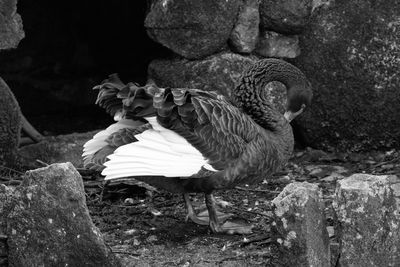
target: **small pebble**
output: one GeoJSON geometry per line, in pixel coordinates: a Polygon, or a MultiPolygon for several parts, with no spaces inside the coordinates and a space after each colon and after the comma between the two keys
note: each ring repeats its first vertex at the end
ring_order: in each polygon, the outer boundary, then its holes
{"type": "Polygon", "coordinates": [[[154,242],[158,240],[157,236],[153,235],[151,235],[146,239],[148,243],[149,242],[154,242]]]}
{"type": "Polygon", "coordinates": [[[124,233],[127,235],[132,235],[138,231],[135,229],[128,229],[130,230],[126,230],[124,233]]]}
{"type": "Polygon", "coordinates": [[[163,214],[159,211],[154,209],[152,211],[151,209],[151,214],[155,216],[159,216],[163,214]]]}
{"type": "Polygon", "coordinates": [[[133,238],[133,245],[135,246],[139,246],[140,245],[140,241],[135,238],[134,240],[133,238]]]}
{"type": "Polygon", "coordinates": [[[335,231],[333,226],[329,226],[325,228],[327,228],[327,230],[329,237],[331,237],[335,236],[335,231]]]}
{"type": "Polygon", "coordinates": [[[125,204],[133,204],[135,202],[133,198],[126,198],[124,201],[125,204]]]}

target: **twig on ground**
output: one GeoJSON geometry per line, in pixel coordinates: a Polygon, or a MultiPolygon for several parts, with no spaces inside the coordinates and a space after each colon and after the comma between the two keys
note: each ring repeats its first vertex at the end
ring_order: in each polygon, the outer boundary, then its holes
{"type": "Polygon", "coordinates": [[[23,146],[33,144],[36,142],[29,137],[21,137],[19,142],[19,146],[23,146]]]}
{"type": "Polygon", "coordinates": [[[7,186],[16,186],[20,185],[22,181],[20,180],[8,180],[10,181],[1,182],[1,184],[3,184],[7,186]]]}
{"type": "Polygon", "coordinates": [[[24,174],[23,172],[16,170],[15,169],[4,166],[0,166],[0,179],[7,180],[7,181],[10,180],[16,176],[20,176],[24,174]]]}
{"type": "Polygon", "coordinates": [[[236,186],[235,189],[245,191],[256,192],[263,193],[278,194],[281,192],[279,191],[269,190],[259,189],[255,189],[247,188],[236,186]]]}
{"type": "Polygon", "coordinates": [[[271,242],[272,241],[270,233],[259,236],[256,236],[252,238],[248,239],[244,239],[244,240],[238,242],[238,244],[241,248],[242,247],[246,246],[252,243],[263,241],[262,244],[266,244],[271,242]]]}
{"type": "Polygon", "coordinates": [[[141,254],[133,252],[118,250],[112,250],[113,253],[121,254],[125,254],[130,255],[136,257],[140,257],[141,255],[141,254]]]}
{"type": "Polygon", "coordinates": [[[25,133],[34,141],[38,143],[39,142],[43,139],[43,137],[29,122],[25,117],[23,114],[21,114],[22,128],[25,133]]]}
{"type": "Polygon", "coordinates": [[[36,162],[44,166],[45,167],[49,166],[49,164],[41,160],[37,159],[36,158],[36,162]]]}
{"type": "Polygon", "coordinates": [[[264,217],[271,218],[271,216],[269,216],[269,215],[254,211],[251,211],[243,209],[238,208],[231,206],[226,207],[229,209],[229,208],[237,211],[242,212],[248,213],[261,216],[264,217]]]}
{"type": "Polygon", "coordinates": [[[400,159],[397,157],[396,157],[392,159],[387,161],[380,162],[376,164],[372,165],[374,169],[375,168],[380,167],[384,165],[392,163],[396,161],[399,161],[400,159]]]}
{"type": "Polygon", "coordinates": [[[97,173],[99,172],[94,170],[83,168],[76,168],[76,169],[82,177],[83,176],[87,176],[89,177],[84,177],[88,180],[93,180],[93,177],[92,176],[97,173]],[[92,179],[87,179],[90,178],[92,179]]]}

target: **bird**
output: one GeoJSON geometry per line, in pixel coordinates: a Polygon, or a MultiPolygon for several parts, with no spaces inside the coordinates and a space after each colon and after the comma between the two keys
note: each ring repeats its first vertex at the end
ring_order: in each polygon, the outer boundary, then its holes
{"type": "Polygon", "coordinates": [[[107,180],[127,177],[141,181],[152,186],[183,195],[187,209],[187,218],[200,225],[208,225],[213,233],[236,234],[247,234],[252,232],[252,226],[235,223],[226,219],[230,216],[217,211],[214,191],[230,189],[240,184],[252,184],[259,183],[286,165],[293,151],[294,139],[290,122],[302,113],[312,102],[312,86],[302,71],[293,65],[281,59],[267,58],[256,61],[242,74],[230,97],[222,95],[215,91],[204,91],[200,89],[159,87],[154,83],[147,83],[144,87],[131,82],[124,84],[115,73],[93,89],[99,90],[96,103],[105,109],[117,121],[106,129],[98,133],[84,145],[83,154],[84,166],[91,169],[100,170],[107,180]],[[286,112],[282,114],[276,110],[267,95],[263,94],[264,86],[273,81],[278,81],[285,85],[287,92],[286,112]],[[189,197],[189,193],[204,193],[208,215],[196,215],[189,197]]]}

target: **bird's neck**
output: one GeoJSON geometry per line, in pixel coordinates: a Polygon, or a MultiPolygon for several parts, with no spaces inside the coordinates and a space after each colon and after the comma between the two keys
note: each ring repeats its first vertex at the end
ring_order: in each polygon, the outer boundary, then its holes
{"type": "Polygon", "coordinates": [[[238,85],[235,89],[232,95],[235,103],[240,108],[254,120],[258,124],[264,128],[274,132],[287,132],[291,128],[288,122],[281,113],[274,108],[264,91],[268,83],[274,81],[278,81],[285,85],[287,89],[287,94],[289,98],[295,98],[297,93],[298,88],[302,88],[307,86],[307,79],[301,71],[292,65],[283,61],[274,59],[260,60],[244,73],[238,85]]]}

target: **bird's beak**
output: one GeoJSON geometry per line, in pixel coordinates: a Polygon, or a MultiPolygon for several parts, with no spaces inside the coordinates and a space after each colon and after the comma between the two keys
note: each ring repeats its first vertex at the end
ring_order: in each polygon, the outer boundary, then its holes
{"type": "Polygon", "coordinates": [[[307,105],[303,104],[300,109],[300,110],[296,112],[286,111],[284,114],[285,119],[289,122],[290,122],[303,112],[306,106],[307,105]]]}

